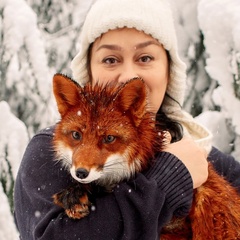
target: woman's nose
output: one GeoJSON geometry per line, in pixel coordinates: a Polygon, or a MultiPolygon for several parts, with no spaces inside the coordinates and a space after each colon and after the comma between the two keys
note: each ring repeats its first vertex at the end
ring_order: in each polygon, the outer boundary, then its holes
{"type": "Polygon", "coordinates": [[[127,66],[123,67],[119,75],[117,80],[119,83],[123,83],[129,80],[130,79],[138,77],[140,77],[135,68],[132,66],[128,64],[127,66]]]}

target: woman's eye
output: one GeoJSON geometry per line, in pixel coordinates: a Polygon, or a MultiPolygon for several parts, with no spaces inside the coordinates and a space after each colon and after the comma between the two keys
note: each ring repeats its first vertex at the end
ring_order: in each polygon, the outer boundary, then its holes
{"type": "Polygon", "coordinates": [[[108,135],[103,138],[103,142],[109,144],[107,143],[111,143],[115,141],[116,137],[112,135],[108,135]]]}
{"type": "Polygon", "coordinates": [[[82,137],[81,133],[80,133],[76,131],[72,131],[72,135],[73,139],[77,140],[81,140],[82,138],[82,137]]]}
{"type": "Polygon", "coordinates": [[[102,62],[106,64],[113,64],[117,63],[117,60],[114,58],[105,58],[105,60],[104,58],[102,62]]]}
{"type": "Polygon", "coordinates": [[[153,60],[153,57],[149,56],[142,56],[139,60],[139,62],[145,62],[143,63],[147,62],[151,62],[149,61],[153,60]]]}

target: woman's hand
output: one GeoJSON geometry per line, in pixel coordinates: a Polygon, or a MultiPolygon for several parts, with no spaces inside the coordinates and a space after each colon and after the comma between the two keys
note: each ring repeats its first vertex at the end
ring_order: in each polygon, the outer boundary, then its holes
{"type": "Polygon", "coordinates": [[[192,139],[187,137],[177,142],[173,143],[170,144],[171,138],[170,134],[166,132],[165,136],[166,140],[165,142],[166,144],[164,148],[164,151],[169,152],[174,155],[180,160],[184,163],[191,175],[193,183],[193,188],[196,188],[200,186],[207,180],[208,176],[208,171],[207,152],[202,148],[195,143],[192,139]]]}

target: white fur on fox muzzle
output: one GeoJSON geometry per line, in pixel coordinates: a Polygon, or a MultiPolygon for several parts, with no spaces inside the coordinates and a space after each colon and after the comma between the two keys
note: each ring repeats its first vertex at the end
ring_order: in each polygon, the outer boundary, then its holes
{"type": "Polygon", "coordinates": [[[102,173],[98,171],[95,170],[97,169],[91,169],[89,172],[88,176],[85,178],[79,178],[76,174],[76,170],[75,166],[72,166],[70,170],[70,172],[73,178],[79,182],[85,184],[98,180],[102,175],[102,173]]]}

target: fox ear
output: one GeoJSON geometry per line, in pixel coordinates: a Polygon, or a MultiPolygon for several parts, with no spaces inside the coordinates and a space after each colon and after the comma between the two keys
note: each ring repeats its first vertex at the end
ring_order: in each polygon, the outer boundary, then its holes
{"type": "Polygon", "coordinates": [[[140,79],[133,79],[125,83],[119,92],[117,98],[121,107],[123,111],[130,111],[131,114],[136,125],[137,127],[141,121],[142,118],[146,112],[146,99],[147,95],[145,83],[140,79]]]}
{"type": "Polygon", "coordinates": [[[79,101],[78,102],[79,97],[79,93],[81,89],[80,85],[79,85],[71,79],[61,74],[55,74],[53,78],[53,92],[57,103],[58,109],[59,112],[61,116],[64,116],[68,109],[72,106],[76,105],[79,101]]]}

